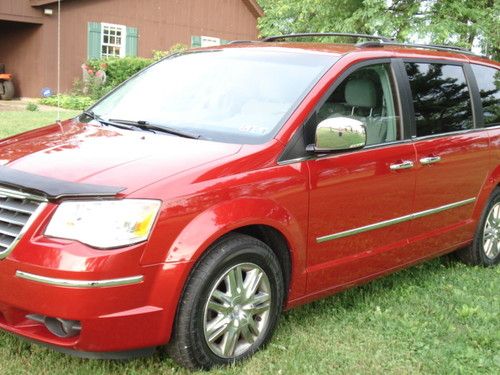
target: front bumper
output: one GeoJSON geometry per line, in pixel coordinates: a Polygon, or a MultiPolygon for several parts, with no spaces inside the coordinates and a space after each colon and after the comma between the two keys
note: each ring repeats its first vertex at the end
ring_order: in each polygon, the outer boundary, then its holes
{"type": "Polygon", "coordinates": [[[67,251],[31,243],[30,249],[17,247],[11,255],[0,262],[0,328],[18,335],[53,346],[57,346],[60,350],[91,354],[90,352],[121,352],[153,347],[167,343],[170,337],[176,310],[182,287],[191,267],[191,263],[174,263],[143,266],[139,265],[139,255],[143,253],[141,246],[122,252],[103,252],[93,251],[81,244],[72,244],[67,251]],[[43,324],[26,318],[31,314],[81,321],[81,332],[76,336],[62,339],[49,332],[43,324]],[[28,250],[34,260],[44,264],[22,261],[28,250]],[[59,257],[53,257],[58,251],[59,257]]]}

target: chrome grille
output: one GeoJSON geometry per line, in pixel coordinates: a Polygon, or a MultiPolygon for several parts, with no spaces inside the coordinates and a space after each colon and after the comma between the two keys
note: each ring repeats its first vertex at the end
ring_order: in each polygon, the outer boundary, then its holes
{"type": "Polygon", "coordinates": [[[41,197],[0,187],[0,259],[6,257],[29,227],[34,219],[45,205],[45,199],[41,197]]]}

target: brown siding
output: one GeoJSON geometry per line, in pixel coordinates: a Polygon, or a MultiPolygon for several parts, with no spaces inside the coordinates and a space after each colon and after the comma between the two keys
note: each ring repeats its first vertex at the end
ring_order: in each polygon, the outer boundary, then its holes
{"type": "MultiPolygon", "coordinates": [[[[205,35],[229,40],[236,39],[253,39],[257,38],[256,17],[244,0],[150,0],[146,1],[128,0],[65,0],[62,5],[62,90],[70,90],[74,79],[81,77],[81,64],[87,59],[87,22],[102,22],[119,24],[139,28],[139,56],[150,57],[153,50],[166,50],[176,43],[190,44],[191,35],[205,35]]],[[[56,3],[33,9],[40,15],[43,8],[54,8],[54,16],[41,16],[44,23],[40,28],[41,36],[35,31],[37,43],[26,46],[21,54],[13,51],[12,46],[20,39],[14,36],[15,32],[7,33],[5,38],[11,38],[9,52],[17,57],[4,57],[5,63],[11,67],[14,60],[19,64],[19,55],[28,56],[35,53],[39,65],[37,73],[39,77],[32,77],[32,71],[27,72],[29,62],[20,63],[23,69],[18,73],[23,96],[38,96],[41,88],[46,87],[56,88],[56,36],[57,24],[56,3]],[[27,75],[34,79],[27,81],[27,75]]],[[[30,3],[26,0],[11,0],[6,3],[30,3]]],[[[0,0],[1,5],[6,0],[0,0]]],[[[0,51],[0,61],[2,56],[0,51]]]]}
{"type": "Polygon", "coordinates": [[[23,22],[29,22],[40,23],[42,22],[41,11],[32,7],[31,6],[29,1],[25,0],[0,0],[0,20],[5,20],[23,22]]]}

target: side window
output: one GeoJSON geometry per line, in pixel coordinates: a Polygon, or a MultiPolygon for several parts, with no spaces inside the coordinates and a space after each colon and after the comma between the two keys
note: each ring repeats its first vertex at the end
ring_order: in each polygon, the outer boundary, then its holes
{"type": "Polygon", "coordinates": [[[493,68],[474,64],[470,64],[475,75],[480,94],[482,105],[485,126],[489,126],[500,125],[500,70],[493,68]]]}
{"type": "Polygon", "coordinates": [[[366,126],[367,134],[367,145],[372,145],[398,140],[399,120],[397,106],[394,97],[394,86],[389,64],[379,64],[361,68],[354,72],[341,83],[331,95],[320,109],[318,113],[318,123],[330,117],[344,117],[353,118],[363,122],[366,126]]]}
{"type": "Polygon", "coordinates": [[[463,69],[461,66],[432,63],[405,63],[406,70],[409,78],[412,94],[416,120],[417,137],[464,130],[473,128],[471,100],[463,69]]]}

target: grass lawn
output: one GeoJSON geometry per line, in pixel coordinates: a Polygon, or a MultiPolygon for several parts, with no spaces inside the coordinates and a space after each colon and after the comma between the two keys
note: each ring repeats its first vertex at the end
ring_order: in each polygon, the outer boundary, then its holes
{"type": "MultiPolygon", "coordinates": [[[[57,117],[57,111],[30,111],[25,110],[21,111],[0,111],[0,139],[16,133],[20,133],[37,127],[54,123],[57,117]]],[[[66,119],[74,116],[82,111],[75,111],[61,110],[61,119],[66,119]]]]}
{"type": "MultiPolygon", "coordinates": [[[[296,309],[284,314],[274,338],[268,347],[243,364],[213,371],[214,374],[447,374],[500,374],[500,268],[477,268],[438,259],[378,280],[366,285],[296,309]]],[[[0,332],[0,374],[94,374],[142,374],[147,375],[188,373],[162,354],[147,358],[127,362],[84,360],[70,357],[24,341],[7,333],[0,332]]],[[[53,121],[54,114],[21,113],[0,113],[1,136],[53,121]]]]}

